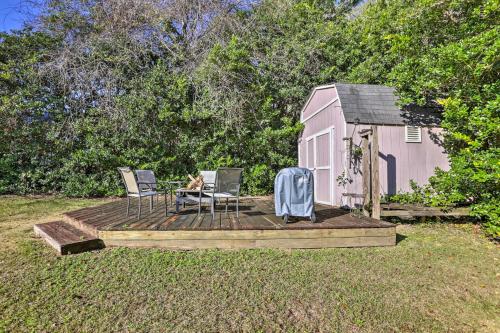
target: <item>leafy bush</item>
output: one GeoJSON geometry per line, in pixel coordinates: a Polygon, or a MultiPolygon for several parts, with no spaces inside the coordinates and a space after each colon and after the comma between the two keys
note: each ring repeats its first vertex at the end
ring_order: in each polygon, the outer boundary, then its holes
{"type": "Polygon", "coordinates": [[[198,169],[214,169],[219,166],[245,167],[244,192],[255,194],[271,193],[274,175],[282,168],[297,165],[297,137],[302,129],[299,117],[301,108],[311,88],[317,85],[339,81],[391,85],[396,87],[403,103],[440,104],[443,109],[444,147],[450,156],[451,170],[437,172],[427,187],[415,188],[414,194],[398,194],[399,200],[446,206],[470,204],[473,213],[483,221],[488,233],[497,236],[500,225],[498,209],[500,182],[499,162],[500,106],[499,59],[500,49],[499,0],[422,0],[368,1],[353,13],[349,10],[360,1],[263,0],[249,7],[246,1],[213,1],[198,7],[195,2],[169,1],[167,11],[163,1],[138,2],[133,6],[110,6],[108,1],[48,1],[50,10],[40,10],[39,25],[0,35],[0,193],[63,193],[69,196],[119,195],[123,190],[116,167],[151,168],[162,178],[182,178],[198,169]],[[192,21],[200,17],[207,18],[202,25],[192,21]]]}
{"type": "Polygon", "coordinates": [[[251,168],[245,175],[244,179],[246,188],[248,192],[257,195],[261,195],[269,193],[265,189],[274,188],[274,179],[277,173],[268,166],[264,164],[259,164],[251,168]]]}
{"type": "Polygon", "coordinates": [[[400,192],[394,195],[388,196],[385,199],[386,201],[404,204],[417,204],[425,206],[432,204],[430,199],[435,192],[432,190],[431,186],[427,184],[428,185],[421,186],[413,180],[410,180],[410,184],[411,192],[400,192]]]}

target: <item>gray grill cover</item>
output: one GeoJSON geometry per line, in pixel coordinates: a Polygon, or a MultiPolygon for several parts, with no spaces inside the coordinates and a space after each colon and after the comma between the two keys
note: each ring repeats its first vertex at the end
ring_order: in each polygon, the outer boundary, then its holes
{"type": "Polygon", "coordinates": [[[314,183],[313,174],[308,168],[302,168],[295,167],[291,168],[282,169],[275,178],[274,191],[275,189],[275,212],[277,216],[285,216],[283,215],[309,217],[313,216],[314,210],[314,183]]]}

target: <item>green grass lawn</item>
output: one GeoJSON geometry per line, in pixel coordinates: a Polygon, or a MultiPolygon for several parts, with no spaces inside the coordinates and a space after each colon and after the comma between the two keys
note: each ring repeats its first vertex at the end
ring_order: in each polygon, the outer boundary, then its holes
{"type": "Polygon", "coordinates": [[[193,331],[271,331],[412,332],[417,331],[496,332],[500,331],[500,273],[499,248],[484,238],[470,225],[398,225],[399,243],[396,247],[378,248],[304,250],[219,250],[173,251],[154,249],[109,248],[96,252],[60,257],[32,233],[33,224],[57,219],[62,212],[97,204],[104,201],[43,198],[0,197],[0,331],[69,332],[125,331],[136,332],[193,331]]]}

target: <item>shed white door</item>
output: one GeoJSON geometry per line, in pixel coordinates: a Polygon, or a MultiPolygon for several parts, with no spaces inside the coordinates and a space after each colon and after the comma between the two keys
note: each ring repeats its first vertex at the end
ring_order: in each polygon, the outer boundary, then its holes
{"type": "Polygon", "coordinates": [[[333,196],[332,174],[333,144],[332,146],[333,133],[333,129],[329,129],[316,134],[306,140],[307,160],[307,167],[313,172],[315,181],[315,201],[319,203],[327,204],[331,205],[333,196]]]}

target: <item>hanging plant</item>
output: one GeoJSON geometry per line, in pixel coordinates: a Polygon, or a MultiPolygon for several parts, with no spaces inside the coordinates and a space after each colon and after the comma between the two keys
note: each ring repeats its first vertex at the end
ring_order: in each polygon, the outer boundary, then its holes
{"type": "Polygon", "coordinates": [[[361,147],[357,145],[353,145],[351,149],[350,160],[350,166],[353,170],[356,175],[360,170],[362,155],[362,151],[361,147]]]}
{"type": "Polygon", "coordinates": [[[347,184],[351,184],[353,181],[353,180],[349,175],[348,176],[344,170],[336,179],[338,185],[343,187],[344,188],[345,188],[347,184]]]}
{"type": "Polygon", "coordinates": [[[352,159],[356,161],[356,160],[360,160],[362,156],[362,151],[361,147],[357,145],[353,145],[352,152],[352,159]]]}

